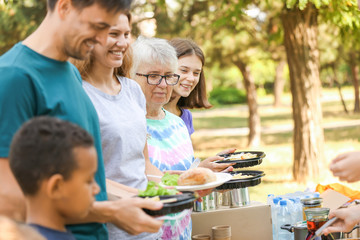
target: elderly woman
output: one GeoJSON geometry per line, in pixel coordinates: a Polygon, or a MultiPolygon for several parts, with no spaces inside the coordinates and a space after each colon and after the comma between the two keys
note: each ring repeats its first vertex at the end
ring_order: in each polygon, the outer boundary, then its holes
{"type": "MultiPolygon", "coordinates": [[[[179,81],[179,75],[174,73],[177,69],[178,60],[175,49],[165,40],[161,39],[139,37],[133,45],[133,64],[130,70],[130,77],[138,82],[146,98],[146,111],[148,138],[148,150],[151,163],[157,167],[162,171],[171,170],[188,170],[194,161],[194,153],[191,140],[186,126],[183,120],[177,116],[165,110],[163,106],[169,101],[173,88],[179,81]]],[[[162,228],[163,232],[162,239],[191,239],[191,215],[190,210],[185,217],[177,220],[165,221],[162,228]]],[[[218,164],[211,162],[223,158],[217,156],[206,159],[198,165],[212,168],[212,164],[222,170],[230,166],[232,164],[218,164]]]]}

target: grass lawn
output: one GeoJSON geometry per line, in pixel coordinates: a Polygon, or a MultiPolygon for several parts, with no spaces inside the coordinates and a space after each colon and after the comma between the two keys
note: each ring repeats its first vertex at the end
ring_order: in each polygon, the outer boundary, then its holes
{"type": "MultiPolygon", "coordinates": [[[[308,189],[314,189],[318,183],[323,184],[327,184],[338,182],[332,175],[328,168],[328,164],[337,154],[347,151],[352,151],[360,149],[360,126],[353,127],[342,127],[324,130],[325,138],[325,152],[326,166],[323,165],[319,179],[314,180],[305,184],[298,184],[292,181],[293,144],[292,143],[292,132],[272,134],[263,134],[261,137],[261,145],[256,149],[246,149],[247,140],[246,136],[199,137],[196,136],[196,131],[192,138],[196,157],[205,158],[211,156],[224,149],[233,147],[239,150],[259,150],[264,151],[267,155],[262,164],[251,169],[264,171],[266,175],[260,185],[249,188],[250,196],[251,200],[265,202],[268,194],[272,193],[276,195],[308,189]]],[[[247,127],[247,119],[248,111],[246,105],[238,105],[224,108],[217,107],[209,110],[199,110],[193,111],[194,123],[195,130],[204,129],[231,128],[247,127]]],[[[276,126],[287,124],[292,124],[292,119],[291,108],[289,104],[291,100],[289,95],[285,95],[283,100],[289,105],[279,108],[274,109],[271,105],[271,97],[267,97],[259,99],[259,112],[261,116],[261,123],[263,127],[276,126]]],[[[323,90],[323,123],[346,121],[360,119],[360,115],[351,113],[347,115],[343,113],[343,108],[340,101],[336,98],[338,94],[335,90],[323,90]]],[[[347,105],[349,111],[353,108],[352,91],[351,87],[343,90],[344,96],[347,96],[347,105]]],[[[360,183],[351,184],[341,183],[354,189],[360,189],[360,183]]]]}
{"type": "MultiPolygon", "coordinates": [[[[248,127],[248,111],[246,103],[245,105],[235,105],[224,107],[217,107],[207,110],[192,110],[194,119],[193,120],[194,126],[196,130],[205,129],[232,128],[248,127]]],[[[346,96],[346,103],[347,107],[350,112],[349,114],[345,114],[337,92],[332,89],[323,90],[322,104],[323,116],[323,122],[325,123],[342,121],[360,119],[360,114],[355,114],[351,112],[354,105],[352,88],[345,88],[343,91],[344,96],[346,96]]],[[[275,125],[292,124],[293,122],[292,118],[291,99],[290,94],[285,94],[283,98],[284,106],[277,108],[272,108],[272,96],[267,96],[263,97],[258,100],[259,106],[258,111],[260,115],[262,127],[266,127],[275,125]]]]}

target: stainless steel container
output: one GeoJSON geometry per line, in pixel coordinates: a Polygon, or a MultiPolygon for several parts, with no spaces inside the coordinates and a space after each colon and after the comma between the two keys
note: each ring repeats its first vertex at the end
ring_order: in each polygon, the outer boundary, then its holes
{"type": "Polygon", "coordinates": [[[217,209],[221,207],[222,206],[230,206],[230,193],[231,192],[222,190],[221,192],[215,191],[215,209],[217,209]]]}
{"type": "Polygon", "coordinates": [[[226,191],[226,192],[221,193],[222,199],[221,205],[224,206],[230,206],[230,191],[226,191]]]}
{"type": "Polygon", "coordinates": [[[248,188],[241,188],[237,189],[233,189],[229,191],[230,195],[230,207],[234,207],[245,206],[249,204],[250,204],[250,198],[248,190],[248,188]]]}
{"type": "Polygon", "coordinates": [[[202,196],[202,200],[201,202],[196,200],[195,202],[194,200],[194,204],[193,211],[196,212],[204,212],[208,210],[208,205],[207,198],[203,197],[202,196]]]}
{"type": "MultiPolygon", "coordinates": [[[[294,233],[294,240],[305,240],[308,234],[307,225],[306,221],[302,221],[304,222],[300,222],[293,224],[287,224],[280,226],[281,229],[286,230],[290,232],[294,233]]],[[[357,238],[346,238],[346,237],[350,236],[352,231],[358,228],[358,226],[356,226],[348,233],[341,233],[339,232],[331,233],[331,237],[329,234],[329,239],[337,239],[335,240],[344,239],[359,239],[357,238]]]]}
{"type": "Polygon", "coordinates": [[[215,210],[216,208],[216,192],[213,192],[208,195],[203,197],[202,196],[202,201],[195,201],[194,204],[193,211],[198,212],[205,212],[211,210],[215,210]]]}
{"type": "Polygon", "coordinates": [[[208,201],[207,199],[208,203],[208,209],[206,210],[215,210],[216,208],[216,192],[214,191],[212,192],[208,195],[204,197],[207,197],[208,201]]]}

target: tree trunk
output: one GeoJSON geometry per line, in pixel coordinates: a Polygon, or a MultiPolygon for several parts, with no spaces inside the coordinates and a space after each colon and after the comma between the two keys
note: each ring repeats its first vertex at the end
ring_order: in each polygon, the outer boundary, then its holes
{"type": "Polygon", "coordinates": [[[351,52],[350,55],[350,65],[354,90],[355,97],[354,110],[355,113],[360,112],[359,95],[359,81],[358,76],[359,70],[356,59],[356,54],[353,52],[351,52]]]}
{"type": "Polygon", "coordinates": [[[297,8],[293,9],[285,9],[281,16],[282,23],[284,27],[284,40],[289,67],[292,98],[294,129],[293,139],[294,153],[293,178],[299,182],[305,182],[308,180],[312,180],[316,181],[319,173],[319,167],[322,167],[324,161],[323,154],[324,137],[322,125],[322,113],[320,97],[321,93],[321,85],[319,71],[319,53],[317,41],[318,31],[317,17],[318,12],[313,4],[308,4],[308,6],[302,11],[297,8]]]}
{"type": "Polygon", "coordinates": [[[340,82],[339,81],[337,76],[336,67],[335,63],[332,63],[331,66],[331,68],[333,72],[334,77],[332,78],[332,82],[336,83],[339,93],[340,98],[344,109],[345,113],[348,114],[348,112],[346,104],[344,99],[343,96],[340,82]]]}
{"type": "Polygon", "coordinates": [[[235,61],[234,60],[235,65],[239,68],[242,74],[245,88],[247,95],[247,100],[249,111],[249,127],[248,146],[258,146],[260,145],[261,133],[261,128],[260,117],[258,113],[258,109],[257,98],[256,88],[253,77],[251,76],[249,68],[243,61],[239,60],[235,61]]]}
{"type": "Polygon", "coordinates": [[[284,90],[285,80],[283,76],[283,71],[286,64],[286,62],[285,60],[281,60],[276,67],[275,77],[274,86],[274,102],[273,106],[275,107],[279,107],[282,105],[282,101],[281,101],[283,90],[284,90]]]}

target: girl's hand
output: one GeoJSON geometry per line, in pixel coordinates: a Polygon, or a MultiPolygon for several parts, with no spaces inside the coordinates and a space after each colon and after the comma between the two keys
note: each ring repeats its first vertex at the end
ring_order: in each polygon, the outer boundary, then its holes
{"type": "Polygon", "coordinates": [[[197,166],[199,167],[203,167],[208,168],[215,172],[219,172],[227,170],[228,171],[233,169],[232,166],[236,163],[215,163],[214,161],[222,160],[225,158],[218,156],[213,156],[215,157],[210,157],[200,162],[201,163],[197,166]]]}
{"type": "Polygon", "coordinates": [[[234,153],[236,150],[236,148],[230,148],[225,150],[224,150],[216,154],[217,155],[221,155],[225,154],[234,153]]]}

